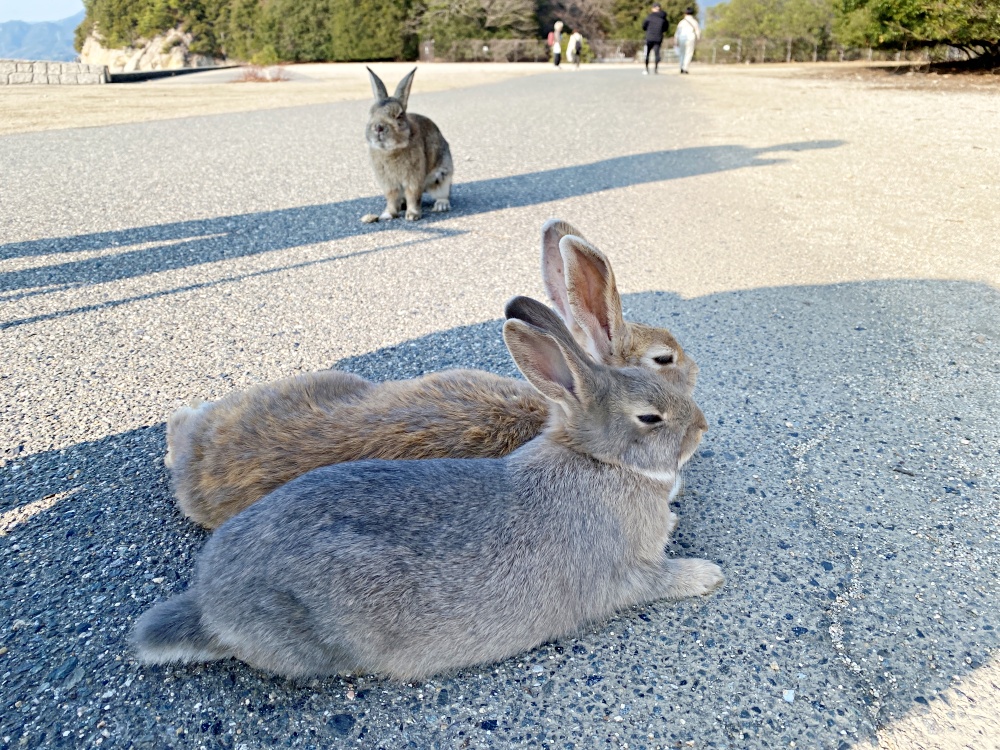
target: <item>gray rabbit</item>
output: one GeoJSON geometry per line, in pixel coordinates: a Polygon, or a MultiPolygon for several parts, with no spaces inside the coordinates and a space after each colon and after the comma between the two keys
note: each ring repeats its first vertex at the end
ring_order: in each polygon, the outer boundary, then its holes
{"type": "Polygon", "coordinates": [[[681,466],[691,457],[708,423],[686,391],[642,367],[613,368],[595,362],[583,351],[555,313],[535,300],[517,296],[507,304],[504,340],[523,375],[552,403],[545,432],[505,458],[349,462],[314,470],[279,488],[220,527],[201,551],[191,588],[143,614],[131,638],[144,663],[196,662],[235,657],[261,669],[291,677],[360,671],[409,680],[503,659],[575,631],[631,605],[708,593],[724,581],[720,567],[703,559],[667,559],[663,548],[677,522],[668,505],[681,466]]]}

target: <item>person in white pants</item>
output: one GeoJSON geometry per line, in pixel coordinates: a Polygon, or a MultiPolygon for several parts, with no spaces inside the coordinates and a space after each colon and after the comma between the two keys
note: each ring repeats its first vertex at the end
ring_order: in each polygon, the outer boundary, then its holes
{"type": "Polygon", "coordinates": [[[675,44],[677,48],[680,66],[680,73],[685,74],[689,73],[688,69],[695,50],[696,42],[700,39],[701,33],[700,27],[694,15],[693,7],[688,7],[683,18],[678,23],[674,37],[675,44]]]}

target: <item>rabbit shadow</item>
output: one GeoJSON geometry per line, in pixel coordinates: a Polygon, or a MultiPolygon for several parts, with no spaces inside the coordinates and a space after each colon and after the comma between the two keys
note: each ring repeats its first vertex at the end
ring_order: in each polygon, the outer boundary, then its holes
{"type": "MultiPolygon", "coordinates": [[[[768,746],[775,732],[766,719],[806,731],[818,747],[863,739],[947,698],[952,676],[974,676],[1000,648],[997,531],[998,508],[995,406],[1000,342],[1000,291],[970,282],[900,280],[746,290],[686,299],[659,290],[623,296],[627,318],[670,328],[702,368],[695,394],[711,426],[686,471],[686,487],[676,502],[681,522],[671,547],[677,555],[711,557],[727,571],[728,583],[712,597],[648,606],[504,664],[444,677],[420,690],[355,678],[287,683],[234,664],[144,670],[134,665],[125,642],[130,622],[151,603],[183,588],[206,533],[184,520],[174,508],[162,465],[164,426],[138,429],[55,451],[15,457],[0,467],[0,562],[7,575],[0,616],[12,624],[2,691],[8,697],[32,691],[81,708],[115,684],[119,695],[104,721],[126,722],[137,745],[174,746],[177,727],[201,737],[200,727],[252,715],[261,744],[311,730],[327,744],[358,740],[369,726],[389,725],[414,710],[451,720],[419,723],[406,729],[417,747],[450,742],[454,733],[519,743],[541,708],[628,702],[635,716],[653,719],[658,695],[668,690],[678,716],[727,716],[700,729],[717,744],[747,732],[768,746]],[[482,689],[503,709],[488,721],[456,697],[482,689]],[[124,714],[124,705],[154,703],[166,722],[124,714]],[[182,692],[176,706],[164,703],[165,683],[182,692]],[[310,724],[308,717],[327,712],[333,719],[310,724]]],[[[493,321],[440,332],[338,362],[335,366],[374,379],[407,377],[447,367],[481,367],[505,375],[517,374],[493,321]]],[[[664,741],[685,741],[684,729],[673,721],[658,728],[664,741]]],[[[639,742],[647,725],[625,716],[619,727],[639,742]]],[[[7,712],[0,735],[19,733],[14,712],[7,712]]],[[[582,728],[604,723],[600,711],[580,718],[582,728]]],[[[567,741],[583,740],[565,726],[567,741]]]]}

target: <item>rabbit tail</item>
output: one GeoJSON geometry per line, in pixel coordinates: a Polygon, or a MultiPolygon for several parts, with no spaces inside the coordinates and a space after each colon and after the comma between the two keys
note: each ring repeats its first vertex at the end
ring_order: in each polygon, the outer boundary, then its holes
{"type": "Polygon", "coordinates": [[[155,606],[140,617],[136,624],[131,640],[141,661],[148,663],[192,662],[213,661],[231,656],[203,627],[200,608],[191,592],[187,591],[155,606]]]}
{"type": "Polygon", "coordinates": [[[167,421],[167,450],[164,463],[167,468],[172,468],[178,460],[182,461],[190,454],[193,438],[192,434],[200,420],[201,415],[205,409],[211,406],[211,402],[198,401],[189,406],[182,407],[174,412],[167,421]]]}

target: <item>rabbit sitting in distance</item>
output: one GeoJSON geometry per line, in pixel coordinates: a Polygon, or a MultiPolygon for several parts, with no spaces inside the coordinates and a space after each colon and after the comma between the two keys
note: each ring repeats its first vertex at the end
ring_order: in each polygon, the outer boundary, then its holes
{"type": "MultiPolygon", "coordinates": [[[[477,370],[447,370],[413,379],[375,383],[345,372],[330,370],[298,375],[176,411],[167,421],[167,465],[178,506],[189,519],[213,529],[279,486],[317,467],[351,460],[503,457],[541,432],[549,408],[544,398],[526,382],[477,370]]],[[[552,219],[542,227],[542,266],[545,286],[556,307],[595,360],[614,367],[643,366],[691,394],[698,368],[667,330],[623,321],[621,302],[610,263],[601,252],[587,243],[569,223],[552,219]]]]}
{"type": "Polygon", "coordinates": [[[385,85],[372,70],[368,68],[375,100],[369,112],[366,135],[372,165],[376,179],[386,198],[386,206],[381,215],[367,214],[362,217],[362,222],[369,223],[397,218],[404,197],[406,205],[405,218],[410,221],[421,218],[421,198],[425,191],[434,199],[433,212],[450,211],[450,192],[454,169],[449,146],[438,127],[427,117],[406,112],[408,98],[416,68],[403,78],[392,97],[388,96],[385,85]]]}
{"type": "Polygon", "coordinates": [[[719,566],[702,559],[670,559],[663,550],[675,522],[668,496],[708,424],[686,391],[642,367],[612,368],[592,361],[549,307],[520,296],[507,303],[504,341],[525,378],[551,403],[544,433],[503,459],[439,459],[424,461],[361,461],[319,468],[285,485],[220,527],[199,555],[192,585],[184,592],[153,607],[138,620],[132,639],[143,662],[203,662],[234,657],[260,669],[290,677],[361,671],[409,681],[473,665],[498,661],[571,633],[635,604],[706,594],[725,580],[719,566]]]}

